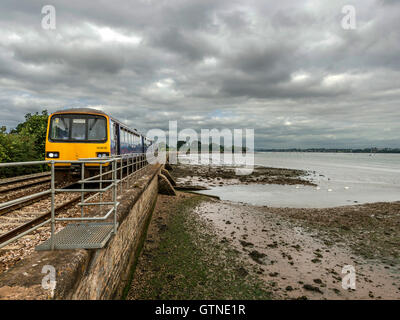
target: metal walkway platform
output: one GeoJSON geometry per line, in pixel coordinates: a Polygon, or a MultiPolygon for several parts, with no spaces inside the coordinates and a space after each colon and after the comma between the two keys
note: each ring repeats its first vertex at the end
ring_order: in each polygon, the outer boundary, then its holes
{"type": "MultiPolygon", "coordinates": [[[[103,248],[111,237],[113,233],[114,227],[114,223],[79,223],[77,224],[70,224],[56,234],[54,236],[54,249],[96,249],[103,248]]],[[[49,239],[36,247],[35,250],[40,251],[51,250],[51,239],[49,239]]]]}

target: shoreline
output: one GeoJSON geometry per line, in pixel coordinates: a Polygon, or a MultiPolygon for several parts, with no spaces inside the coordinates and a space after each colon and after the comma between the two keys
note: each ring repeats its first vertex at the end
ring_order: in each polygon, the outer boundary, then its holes
{"type": "MultiPolygon", "coordinates": [[[[262,287],[268,298],[275,299],[400,299],[400,231],[398,227],[400,223],[400,202],[361,204],[319,209],[289,208],[277,208],[224,201],[193,194],[178,192],[178,193],[204,200],[188,209],[193,221],[201,221],[208,226],[201,231],[205,234],[212,234],[215,239],[238,254],[236,263],[243,279],[250,278],[257,283],[262,283],[262,287]],[[347,265],[352,265],[356,271],[356,290],[342,288],[342,268],[347,265]]],[[[268,168],[257,168],[255,175],[240,179],[232,176],[231,168],[178,165],[174,165],[171,173],[177,180],[179,185],[192,185],[206,187],[216,185],[263,183],[286,183],[301,182],[307,185],[311,182],[304,179],[304,171],[299,170],[268,168]]],[[[203,243],[204,248],[220,256],[223,262],[225,258],[218,247],[210,247],[203,243]]],[[[165,298],[191,299],[190,296],[171,296],[167,294],[165,298]]],[[[136,285],[150,285],[145,280],[136,278],[136,285]]],[[[153,245],[152,251],[157,257],[157,240],[153,245]]],[[[151,288],[164,291],[161,285],[151,288]]],[[[176,213],[172,208],[168,209],[173,217],[176,213]]],[[[185,227],[195,230],[195,226],[190,224],[185,227]]],[[[206,292],[198,299],[208,298],[206,292]]],[[[224,299],[223,291],[218,298],[224,299]]],[[[148,259],[144,265],[153,263],[148,259]]],[[[174,269],[179,274],[181,270],[174,269]]]]}
{"type": "Polygon", "coordinates": [[[160,195],[148,233],[127,298],[132,299],[170,299],[174,300],[191,299],[299,299],[400,299],[399,265],[390,266],[378,260],[366,259],[356,254],[344,243],[329,243],[314,230],[299,226],[293,220],[264,208],[221,201],[198,195],[178,192],[176,197],[164,196],[160,195]],[[356,290],[346,290],[342,288],[342,267],[350,264],[356,268],[356,290]]]}
{"type": "MultiPolygon", "coordinates": [[[[263,208],[269,212],[283,216],[307,228],[319,229],[321,234],[328,234],[336,239],[340,239],[344,237],[351,239],[353,249],[367,258],[375,258],[390,254],[394,256],[382,261],[389,260],[389,264],[400,264],[400,249],[396,248],[400,243],[400,205],[400,201],[387,202],[357,203],[332,207],[319,208],[291,207],[276,207],[264,205],[254,205],[243,202],[226,200],[227,203],[263,208]],[[374,238],[377,253],[364,245],[369,242],[369,238],[374,238]]],[[[316,172],[293,169],[255,166],[253,174],[236,178],[234,171],[230,168],[221,166],[208,167],[196,165],[192,166],[179,164],[173,166],[172,174],[178,182],[178,186],[184,186],[188,187],[189,183],[207,189],[211,186],[216,186],[252,184],[278,184],[285,185],[300,184],[306,186],[317,186],[314,182],[306,179],[316,172]]],[[[210,195],[214,198],[220,198],[210,195]]]]}

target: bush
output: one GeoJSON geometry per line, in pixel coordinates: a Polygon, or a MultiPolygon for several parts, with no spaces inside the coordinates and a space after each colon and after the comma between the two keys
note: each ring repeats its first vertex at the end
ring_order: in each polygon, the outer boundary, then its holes
{"type": "MultiPolygon", "coordinates": [[[[45,152],[45,145],[48,114],[46,110],[40,114],[36,112],[34,115],[30,114],[30,113],[25,116],[25,122],[21,123],[13,130],[9,133],[6,132],[6,128],[2,127],[0,130],[0,163],[11,162],[37,161],[44,160],[45,152]]],[[[20,167],[0,168],[0,178],[40,172],[47,170],[47,166],[39,166],[26,167],[20,167]]]]}

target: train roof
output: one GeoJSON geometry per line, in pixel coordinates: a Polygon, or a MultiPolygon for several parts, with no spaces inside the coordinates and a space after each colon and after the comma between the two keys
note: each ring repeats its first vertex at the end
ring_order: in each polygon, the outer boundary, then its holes
{"type": "Polygon", "coordinates": [[[99,110],[92,108],[72,108],[68,109],[65,109],[54,112],[54,114],[57,113],[91,113],[104,115],[108,116],[114,121],[118,123],[124,127],[127,128],[135,133],[136,133],[151,141],[153,141],[152,140],[148,138],[143,134],[141,133],[136,129],[129,128],[129,127],[120,121],[106,113],[100,110],[99,110]]]}
{"type": "Polygon", "coordinates": [[[99,114],[108,115],[104,112],[96,109],[90,108],[69,108],[71,109],[67,109],[59,110],[53,113],[95,113],[99,114]]]}

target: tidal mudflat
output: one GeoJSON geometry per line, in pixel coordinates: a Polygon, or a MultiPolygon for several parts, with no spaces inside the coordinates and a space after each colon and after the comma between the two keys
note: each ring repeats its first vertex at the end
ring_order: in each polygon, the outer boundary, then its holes
{"type": "MultiPolygon", "coordinates": [[[[227,243],[240,252],[241,260],[253,265],[247,272],[253,273],[263,282],[267,291],[271,292],[273,298],[344,299],[400,299],[400,202],[383,202],[347,205],[317,208],[286,207],[261,205],[257,206],[242,202],[237,196],[231,201],[208,200],[201,203],[194,210],[218,235],[220,241],[227,243]],[[352,265],[356,271],[356,290],[346,290],[342,288],[342,268],[346,265],[352,265]]],[[[235,176],[231,167],[192,166],[181,165],[174,168],[173,174],[181,185],[200,185],[205,188],[248,186],[256,188],[261,185],[283,188],[287,187],[316,188],[315,180],[312,173],[297,169],[271,168],[256,167],[253,175],[245,176],[235,176]]],[[[281,197],[286,196],[283,190],[281,197]]]]}
{"type": "Polygon", "coordinates": [[[391,205],[388,214],[386,209],[376,210],[370,206],[352,206],[338,210],[340,212],[317,210],[274,209],[234,203],[225,201],[210,200],[197,206],[194,211],[217,231],[220,239],[230,244],[240,252],[243,260],[251,263],[255,272],[276,299],[390,299],[400,299],[400,277],[399,250],[400,236],[398,225],[400,214],[400,203],[391,205]],[[342,268],[347,265],[353,265],[356,271],[356,290],[346,290],[342,288],[342,268]],[[362,215],[353,218],[360,210],[365,211],[362,215]],[[377,229],[373,222],[379,223],[385,220],[377,229]]]}

